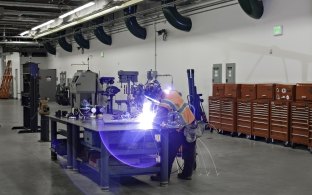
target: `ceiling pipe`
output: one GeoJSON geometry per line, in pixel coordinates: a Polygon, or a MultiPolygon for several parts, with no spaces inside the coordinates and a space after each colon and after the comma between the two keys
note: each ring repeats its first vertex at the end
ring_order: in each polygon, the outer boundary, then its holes
{"type": "MultiPolygon", "coordinates": [[[[129,31],[136,37],[144,40],[145,39],[147,34],[146,29],[140,26],[137,21],[136,16],[132,16],[130,17],[125,19],[125,23],[129,31]]],[[[124,15],[127,16],[133,14],[135,14],[137,11],[137,5],[133,5],[135,6],[131,6],[125,9],[124,10],[124,15]]]]}
{"type": "Polygon", "coordinates": [[[27,7],[36,8],[51,9],[55,9],[59,10],[61,8],[66,10],[70,10],[76,8],[73,6],[61,6],[56,4],[52,4],[36,3],[19,2],[13,1],[0,1],[0,6],[18,7],[27,7]]]}
{"type": "MultiPolygon", "coordinates": [[[[109,35],[105,33],[103,26],[98,26],[93,30],[94,34],[98,40],[104,44],[109,45],[113,44],[112,43],[112,37],[109,35]]],[[[104,17],[93,20],[93,22],[95,25],[99,25],[103,23],[104,18],[102,18],[104,17]]]]}
{"type": "MultiPolygon", "coordinates": [[[[171,6],[171,4],[162,8],[163,12],[164,15],[167,21],[174,27],[180,30],[188,32],[191,30],[192,26],[192,20],[188,17],[182,16],[177,10],[176,6],[173,3],[171,6]]],[[[161,3],[164,4],[172,3],[175,0],[162,0],[161,3]]]]}

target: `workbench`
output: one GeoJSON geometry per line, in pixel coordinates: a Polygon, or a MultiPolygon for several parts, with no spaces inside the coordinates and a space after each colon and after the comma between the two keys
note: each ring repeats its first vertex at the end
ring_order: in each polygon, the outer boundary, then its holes
{"type": "MultiPolygon", "coordinates": [[[[84,131],[92,132],[94,135],[99,136],[98,139],[103,135],[99,146],[90,146],[93,149],[100,152],[99,167],[96,172],[99,177],[99,185],[104,190],[109,190],[109,179],[111,176],[132,175],[143,175],[160,173],[160,185],[165,187],[168,183],[168,136],[170,129],[162,129],[158,126],[152,125],[147,129],[142,127],[137,123],[104,123],[103,119],[94,119],[82,120],[70,119],[62,117],[60,118],[50,115],[48,116],[51,122],[50,134],[51,132],[51,160],[57,160],[58,153],[53,149],[52,145],[57,141],[57,123],[65,124],[67,133],[67,152],[66,156],[67,162],[67,168],[80,172],[81,161],[78,158],[78,148],[87,147],[89,145],[84,144],[80,137],[80,127],[84,128],[84,131]],[[124,166],[115,166],[111,165],[111,159],[117,154],[112,154],[110,148],[108,148],[108,144],[103,143],[103,139],[109,143],[111,139],[115,144],[122,143],[122,140],[115,140],[119,138],[122,139],[120,135],[125,134],[127,137],[129,132],[146,132],[150,133],[153,132],[160,136],[159,144],[159,155],[161,160],[153,166],[147,167],[141,167],[141,168],[124,164],[124,166]],[[116,138],[116,132],[118,135],[116,138]]],[[[143,154],[147,151],[140,149],[135,151],[130,154],[143,154]]],[[[104,119],[112,116],[110,115],[104,115],[104,119]]]]}

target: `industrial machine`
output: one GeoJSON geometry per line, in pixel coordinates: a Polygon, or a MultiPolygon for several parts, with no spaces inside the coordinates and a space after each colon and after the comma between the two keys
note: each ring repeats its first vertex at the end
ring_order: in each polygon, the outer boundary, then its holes
{"type": "Polygon", "coordinates": [[[60,71],[60,82],[57,86],[55,98],[57,103],[60,105],[65,105],[63,106],[70,105],[70,96],[69,82],[66,82],[66,71],[62,71],[61,73],[60,71]]]}
{"type": "Polygon", "coordinates": [[[134,103],[132,94],[133,90],[131,90],[133,84],[134,85],[138,80],[138,72],[136,71],[124,71],[120,70],[119,72],[118,70],[119,82],[122,84],[120,85],[125,84],[127,85],[124,85],[124,94],[128,95],[126,100],[117,100],[115,101],[118,105],[122,105],[120,104],[125,103],[127,106],[127,112],[130,113],[131,111],[131,107],[133,103],[134,103]]]}
{"type": "MultiPolygon", "coordinates": [[[[120,92],[120,89],[115,86],[113,86],[115,77],[101,77],[99,80],[102,86],[102,89],[104,90],[99,91],[99,95],[101,95],[107,97],[105,101],[97,102],[101,105],[104,105],[105,103],[106,109],[106,113],[111,114],[113,114],[113,98],[116,94],[120,92]]],[[[99,97],[100,99],[100,96],[99,97]]]]}
{"type": "Polygon", "coordinates": [[[89,102],[89,104],[93,105],[97,104],[98,74],[93,72],[89,70],[85,71],[77,71],[74,75],[72,81],[70,85],[71,103],[72,108],[80,108],[82,101],[85,100],[89,102]]]}
{"type": "Polygon", "coordinates": [[[23,65],[23,90],[21,96],[21,101],[23,108],[23,126],[20,126],[14,127],[11,129],[22,129],[17,133],[32,133],[41,132],[38,128],[38,117],[39,95],[39,72],[38,63],[29,62],[24,64],[23,65]]]}

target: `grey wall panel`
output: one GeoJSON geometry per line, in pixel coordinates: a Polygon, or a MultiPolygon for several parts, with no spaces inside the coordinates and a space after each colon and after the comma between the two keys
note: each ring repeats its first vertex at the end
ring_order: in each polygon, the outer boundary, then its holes
{"type": "Polygon", "coordinates": [[[39,93],[41,98],[49,98],[50,101],[55,101],[56,89],[56,80],[57,82],[56,75],[56,69],[40,69],[39,72],[40,79],[39,80],[39,93]]]}

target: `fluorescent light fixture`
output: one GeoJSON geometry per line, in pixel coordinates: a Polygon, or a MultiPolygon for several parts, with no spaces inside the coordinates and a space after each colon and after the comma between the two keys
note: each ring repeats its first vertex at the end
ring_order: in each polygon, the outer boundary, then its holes
{"type": "Polygon", "coordinates": [[[64,18],[75,13],[91,6],[95,4],[94,2],[90,2],[77,8],[64,14],[58,17],[60,18],[64,18]]]}
{"type": "Polygon", "coordinates": [[[29,34],[30,31],[28,30],[29,31],[25,31],[21,33],[20,32],[20,36],[25,36],[23,35],[29,34]]]}
{"type": "Polygon", "coordinates": [[[51,20],[49,21],[44,23],[32,28],[31,30],[36,30],[42,27],[50,24],[54,22],[56,20],[51,20]]]}
{"type": "Polygon", "coordinates": [[[145,0],[130,0],[132,1],[128,1],[120,6],[118,6],[112,7],[102,11],[89,15],[86,16],[66,24],[60,26],[54,29],[44,31],[34,36],[34,39],[37,39],[45,36],[62,30],[76,25],[81,23],[86,22],[98,17],[103,16],[107,14],[112,13],[130,6],[131,5],[137,4],[142,2],[145,0]]]}

